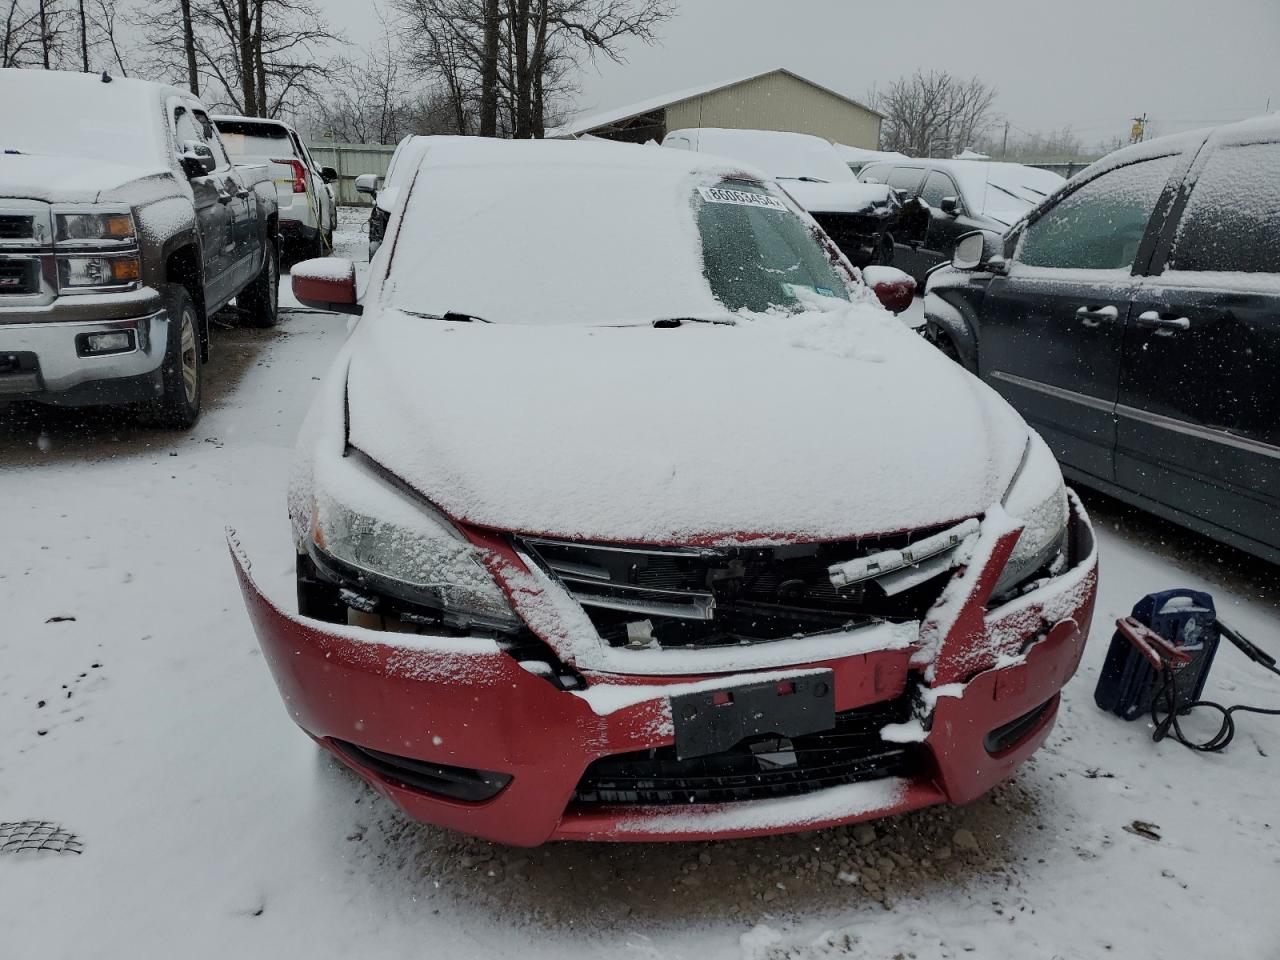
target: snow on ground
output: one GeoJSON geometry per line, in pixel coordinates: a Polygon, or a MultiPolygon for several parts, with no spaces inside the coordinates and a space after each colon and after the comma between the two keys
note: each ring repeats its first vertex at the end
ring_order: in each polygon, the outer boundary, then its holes
{"type": "MultiPolygon", "coordinates": [[[[346,318],[296,311],[275,330],[218,329],[205,418],[186,436],[151,431],[115,414],[17,410],[0,413],[0,731],[0,821],[55,820],[81,838],[84,854],[0,855],[0,958],[273,957],[611,957],[776,960],[909,957],[1155,958],[1280,956],[1280,919],[1272,902],[1280,872],[1280,721],[1246,715],[1226,756],[1198,756],[1174,744],[1154,745],[1144,723],[1125,724],[1095,709],[1091,694],[1115,619],[1148,591],[1186,584],[1214,591],[1224,617],[1273,651],[1280,648],[1280,572],[1095,495],[1085,495],[1101,539],[1102,585],[1092,642],[1049,744],[1012,782],[966,809],[924,811],[875,824],[804,835],[697,845],[553,845],[532,851],[503,849],[411,822],[316,750],[289,720],[257,650],[222,538],[222,525],[234,523],[273,593],[288,594],[293,566],[284,501],[290,446],[313,390],[346,333],[346,318]],[[1159,825],[1158,842],[1124,831],[1136,819],[1159,825]]],[[[1280,686],[1225,646],[1211,681],[1210,695],[1233,702],[1280,703],[1280,686]]],[[[363,257],[362,212],[344,212],[339,248],[363,257]]]]}

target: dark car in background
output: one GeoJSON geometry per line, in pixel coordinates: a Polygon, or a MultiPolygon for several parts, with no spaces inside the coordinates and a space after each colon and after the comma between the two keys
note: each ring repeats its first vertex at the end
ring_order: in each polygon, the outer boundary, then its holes
{"type": "Polygon", "coordinates": [[[894,265],[912,275],[922,288],[929,270],[950,261],[958,238],[978,229],[998,237],[1066,181],[1058,174],[1014,163],[988,161],[904,158],[864,166],[858,178],[865,183],[883,183],[896,190],[904,201],[917,200],[927,207],[928,217],[915,222],[914,228],[897,230],[894,265]]]}
{"type": "Polygon", "coordinates": [[[1026,217],[997,246],[977,233],[963,241],[953,266],[930,275],[925,307],[929,336],[1003,394],[1050,444],[1070,478],[1280,564],[1280,119],[1269,117],[1139,144],[1116,152],[1076,176],[1067,188],[1026,217]]]}

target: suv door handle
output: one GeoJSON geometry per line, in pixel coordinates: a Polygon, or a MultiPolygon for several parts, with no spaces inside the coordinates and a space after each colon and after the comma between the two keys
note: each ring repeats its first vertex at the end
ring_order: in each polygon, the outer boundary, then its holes
{"type": "Polygon", "coordinates": [[[1112,305],[1108,305],[1100,308],[1093,308],[1086,306],[1079,307],[1076,311],[1076,316],[1081,319],[1083,325],[1089,328],[1097,328],[1104,320],[1113,322],[1118,319],[1119,313],[1118,308],[1112,305]]]}
{"type": "Polygon", "coordinates": [[[1184,316],[1180,317],[1163,315],[1157,311],[1152,310],[1141,313],[1137,319],[1140,325],[1157,328],[1158,333],[1171,333],[1175,331],[1185,331],[1190,329],[1191,325],[1190,319],[1184,316]]]}
{"type": "Polygon", "coordinates": [[[250,192],[246,189],[242,188],[237,191],[235,195],[238,199],[246,199],[250,196],[250,192]]]}

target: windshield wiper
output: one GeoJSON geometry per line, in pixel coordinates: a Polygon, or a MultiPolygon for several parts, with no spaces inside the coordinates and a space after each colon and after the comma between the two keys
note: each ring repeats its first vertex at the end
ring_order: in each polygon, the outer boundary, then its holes
{"type": "Polygon", "coordinates": [[[830,183],[830,181],[809,176],[799,176],[797,177],[779,177],[775,179],[811,183],[817,183],[821,184],[830,183]]]}
{"type": "Polygon", "coordinates": [[[661,318],[653,321],[651,326],[658,329],[670,329],[680,327],[686,323],[696,323],[713,325],[736,326],[736,321],[730,318],[711,319],[705,318],[685,317],[687,318],[661,318]]]}
{"type": "Polygon", "coordinates": [[[452,322],[469,323],[473,322],[484,323],[492,323],[483,318],[470,314],[452,311],[448,311],[442,315],[402,309],[402,313],[421,318],[452,322]]]}

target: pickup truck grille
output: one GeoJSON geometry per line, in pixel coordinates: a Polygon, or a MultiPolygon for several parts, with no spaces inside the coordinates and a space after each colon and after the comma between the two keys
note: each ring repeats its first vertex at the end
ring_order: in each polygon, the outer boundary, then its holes
{"type": "Polygon", "coordinates": [[[725,548],[657,547],[579,542],[527,537],[519,545],[557,579],[583,607],[602,636],[611,646],[648,645],[650,641],[662,648],[700,648],[759,643],[849,630],[880,622],[908,622],[922,619],[937,599],[951,574],[946,569],[914,586],[891,595],[871,580],[836,589],[830,578],[830,566],[880,551],[903,547],[933,530],[847,542],[800,544],[768,548],[736,547],[725,548]]]}
{"type": "Polygon", "coordinates": [[[34,239],[34,219],[31,215],[0,214],[0,241],[11,240],[29,240],[34,239]]]}
{"type": "Polygon", "coordinates": [[[31,294],[39,291],[39,260],[33,257],[19,258],[0,258],[0,296],[31,294]]]}

